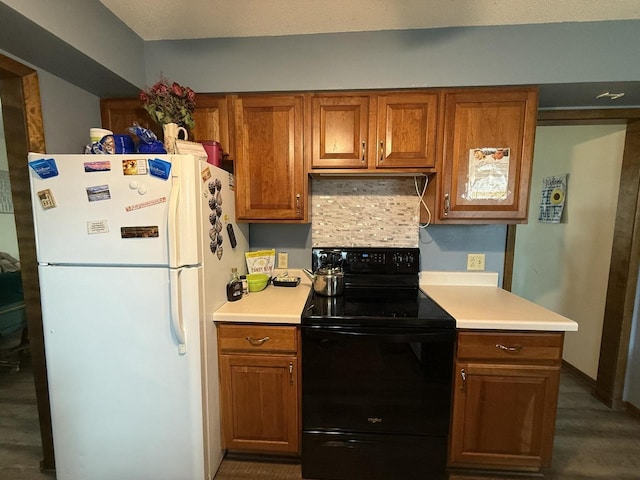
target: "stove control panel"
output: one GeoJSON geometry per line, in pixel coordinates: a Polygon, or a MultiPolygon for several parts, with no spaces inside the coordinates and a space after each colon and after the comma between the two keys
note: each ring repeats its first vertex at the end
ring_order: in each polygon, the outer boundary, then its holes
{"type": "Polygon", "coordinates": [[[312,265],[313,269],[325,267],[342,268],[347,274],[380,274],[384,275],[403,274],[418,274],[420,269],[420,252],[418,248],[376,248],[372,247],[362,248],[354,247],[350,248],[312,248],[312,265]]]}

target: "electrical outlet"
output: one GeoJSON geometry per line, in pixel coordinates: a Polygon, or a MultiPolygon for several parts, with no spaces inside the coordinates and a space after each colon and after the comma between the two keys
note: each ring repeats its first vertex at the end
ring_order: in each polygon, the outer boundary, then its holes
{"type": "Polygon", "coordinates": [[[284,252],[279,252],[278,255],[278,263],[277,268],[280,269],[287,269],[288,267],[288,253],[284,252]]]}
{"type": "Polygon", "coordinates": [[[485,254],[479,254],[473,253],[475,254],[468,254],[467,259],[467,270],[484,271],[485,269],[485,254]]]}

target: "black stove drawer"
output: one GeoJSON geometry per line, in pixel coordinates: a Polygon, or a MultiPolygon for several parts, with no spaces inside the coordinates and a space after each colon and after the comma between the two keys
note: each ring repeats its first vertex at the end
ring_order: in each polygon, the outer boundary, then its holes
{"type": "Polygon", "coordinates": [[[447,438],[443,436],[409,436],[341,434],[303,431],[302,440],[302,478],[307,479],[360,480],[442,480],[447,479],[446,470],[447,438]]]}

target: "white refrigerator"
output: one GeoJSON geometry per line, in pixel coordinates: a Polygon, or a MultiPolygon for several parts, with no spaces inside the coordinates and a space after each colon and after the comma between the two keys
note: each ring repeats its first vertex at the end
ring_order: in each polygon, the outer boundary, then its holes
{"type": "Polygon", "coordinates": [[[233,267],[246,272],[244,254],[248,248],[248,225],[236,225],[232,174],[187,155],[61,155],[29,154],[30,173],[47,368],[57,480],[210,480],[214,475],[222,459],[216,331],[210,314],[226,300],[226,287],[233,267]]]}

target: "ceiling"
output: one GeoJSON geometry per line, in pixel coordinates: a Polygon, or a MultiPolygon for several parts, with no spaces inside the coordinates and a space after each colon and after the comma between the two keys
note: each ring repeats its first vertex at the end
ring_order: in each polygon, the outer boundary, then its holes
{"type": "Polygon", "coordinates": [[[640,19],[639,0],[187,0],[99,0],[144,40],[169,40],[201,38],[244,37],[387,30],[414,29],[465,26],[506,25],[634,19],[640,19]]]}

